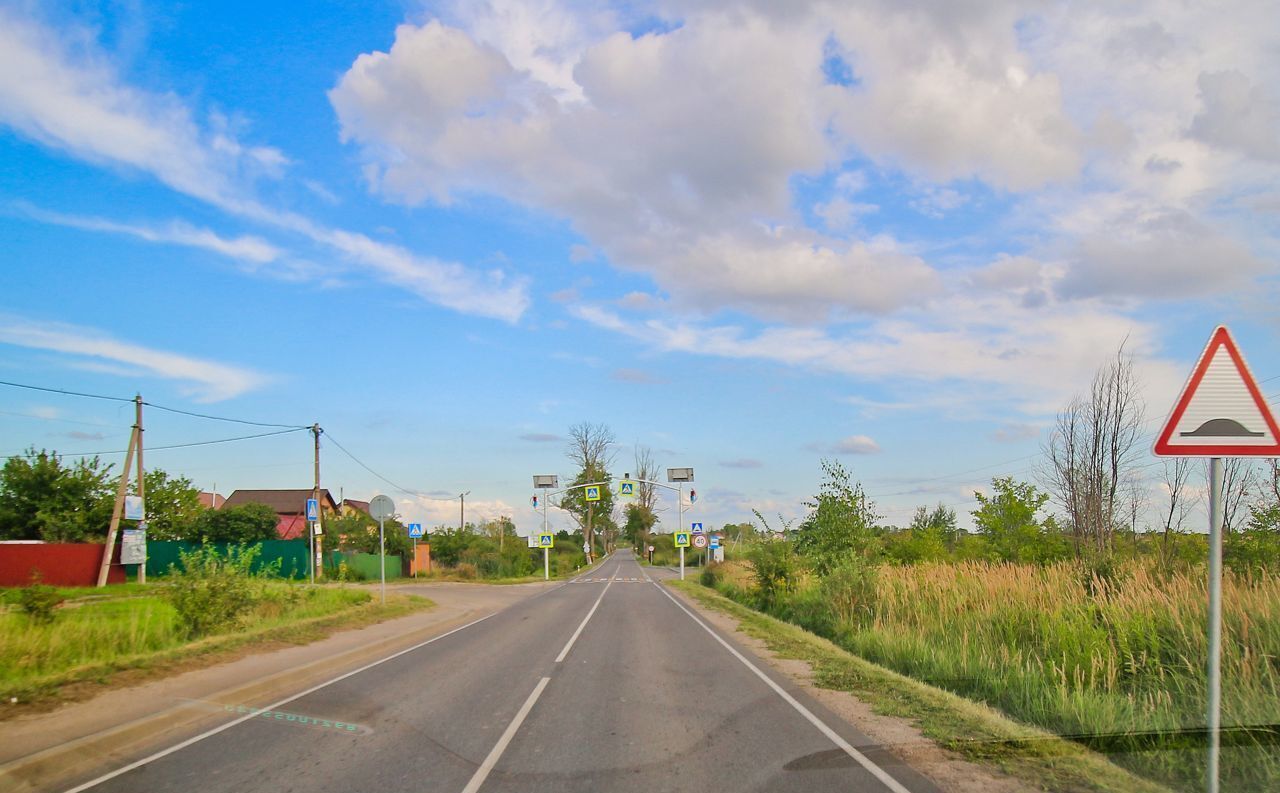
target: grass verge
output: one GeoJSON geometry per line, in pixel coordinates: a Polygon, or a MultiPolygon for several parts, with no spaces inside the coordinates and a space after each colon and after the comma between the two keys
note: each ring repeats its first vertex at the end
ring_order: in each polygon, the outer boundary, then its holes
{"type": "Polygon", "coordinates": [[[195,640],[186,640],[177,628],[174,608],[163,598],[144,596],[88,603],[78,608],[61,610],[52,625],[35,625],[19,612],[0,614],[0,719],[59,703],[87,698],[110,686],[135,684],[149,678],[214,664],[248,651],[274,645],[307,644],[336,632],[379,622],[435,606],[429,599],[406,595],[390,595],[385,606],[364,590],[316,588],[284,609],[273,603],[256,610],[233,628],[195,640]]]}
{"type": "Polygon", "coordinates": [[[911,720],[931,740],[971,761],[992,767],[1038,788],[1067,793],[1167,793],[1169,789],[1135,775],[1080,745],[1010,719],[994,709],[928,685],[862,659],[809,632],[739,604],[694,581],[673,581],[668,584],[690,595],[702,605],[723,612],[738,620],[741,630],[762,641],[777,656],[807,662],[812,668],[814,683],[819,687],[851,693],[883,715],[911,720]]]}

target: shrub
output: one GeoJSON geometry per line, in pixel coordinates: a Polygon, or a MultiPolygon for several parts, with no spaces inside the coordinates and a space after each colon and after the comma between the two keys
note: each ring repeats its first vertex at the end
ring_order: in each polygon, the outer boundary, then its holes
{"type": "Polygon", "coordinates": [[[454,568],[453,572],[460,578],[467,580],[471,580],[477,578],[478,572],[476,565],[465,562],[461,562],[454,568]]]}
{"type": "Polygon", "coordinates": [[[718,565],[714,563],[703,568],[700,577],[700,582],[703,586],[715,588],[720,581],[720,576],[717,570],[718,565]]]}
{"type": "Polygon", "coordinates": [[[177,613],[179,623],[189,637],[203,636],[231,625],[263,598],[266,577],[272,575],[279,564],[278,560],[256,574],[250,571],[260,552],[260,547],[231,546],[224,557],[211,545],[180,553],[183,570],[170,566],[171,584],[166,592],[177,613]]]}
{"type": "Polygon", "coordinates": [[[855,628],[868,624],[874,616],[877,599],[877,569],[873,564],[856,557],[839,564],[821,581],[820,588],[822,599],[826,602],[837,620],[855,628]]]}
{"type": "Polygon", "coordinates": [[[793,589],[799,569],[790,543],[783,540],[758,542],[748,555],[753,568],[753,577],[756,591],[763,607],[767,609],[772,608],[780,598],[793,589]]]}
{"type": "Polygon", "coordinates": [[[62,603],[63,599],[54,587],[41,583],[42,577],[38,571],[34,571],[31,577],[31,584],[21,590],[18,599],[20,607],[30,620],[37,623],[46,624],[52,622],[55,616],[57,607],[62,603]]]}

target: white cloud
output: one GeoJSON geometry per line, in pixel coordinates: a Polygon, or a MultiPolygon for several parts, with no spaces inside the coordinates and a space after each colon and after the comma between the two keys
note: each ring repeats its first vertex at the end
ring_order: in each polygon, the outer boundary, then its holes
{"type": "Polygon", "coordinates": [[[273,262],[282,256],[283,251],[262,238],[248,235],[231,238],[222,237],[210,230],[196,227],[181,221],[172,221],[162,226],[152,226],[121,223],[101,218],[63,214],[20,203],[16,208],[25,215],[35,220],[84,230],[128,235],[150,242],[175,244],[205,249],[235,259],[261,264],[273,262]]]}
{"type": "Polygon", "coordinates": [[[88,34],[59,34],[0,9],[0,122],[26,137],[92,163],[126,167],[148,173],[172,189],[208,203],[236,216],[291,231],[342,254],[348,261],[386,282],[410,291],[427,301],[466,313],[516,321],[528,306],[526,279],[508,279],[500,270],[479,274],[459,264],[417,255],[403,248],[380,243],[360,233],[326,227],[300,215],[268,208],[253,197],[251,187],[255,175],[279,175],[288,159],[271,147],[244,145],[233,136],[224,118],[213,117],[210,129],[203,129],[179,98],[142,91],[125,84],[107,59],[90,44],[88,34]]]}
{"type": "Polygon", "coordinates": [[[832,451],[838,454],[864,455],[881,453],[881,448],[875,440],[865,435],[854,435],[844,438],[831,446],[832,451]]]}
{"type": "Polygon", "coordinates": [[[245,368],[147,347],[118,340],[98,330],[69,324],[39,322],[16,317],[0,317],[0,343],[76,356],[74,363],[81,366],[108,366],[122,365],[148,376],[177,381],[182,392],[201,402],[214,402],[232,398],[265,385],[269,380],[268,376],[245,368]]]}

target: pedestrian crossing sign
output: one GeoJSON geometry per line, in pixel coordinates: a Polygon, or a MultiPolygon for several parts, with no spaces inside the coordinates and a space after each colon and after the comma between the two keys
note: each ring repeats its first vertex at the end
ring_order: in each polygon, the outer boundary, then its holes
{"type": "Polygon", "coordinates": [[[585,488],[585,501],[592,502],[600,501],[601,499],[600,487],[592,485],[585,488]]]}
{"type": "Polygon", "coordinates": [[[680,548],[688,547],[691,545],[690,538],[690,534],[687,532],[677,532],[674,536],[674,541],[675,547],[680,548]]]}
{"type": "Polygon", "coordinates": [[[620,484],[619,494],[623,497],[633,497],[635,494],[635,482],[627,480],[623,480],[620,484]]]}
{"type": "Polygon", "coordinates": [[[539,534],[539,547],[544,548],[551,548],[554,544],[554,535],[548,532],[539,534]]]}

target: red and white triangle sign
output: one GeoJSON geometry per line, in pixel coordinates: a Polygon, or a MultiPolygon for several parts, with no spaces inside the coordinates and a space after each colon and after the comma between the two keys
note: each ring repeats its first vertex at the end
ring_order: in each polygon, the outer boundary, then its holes
{"type": "Polygon", "coordinates": [[[1280,457],[1280,430],[1265,399],[1227,328],[1219,325],[1215,330],[1155,443],[1154,453],[1159,456],[1207,457],[1280,457]]]}

